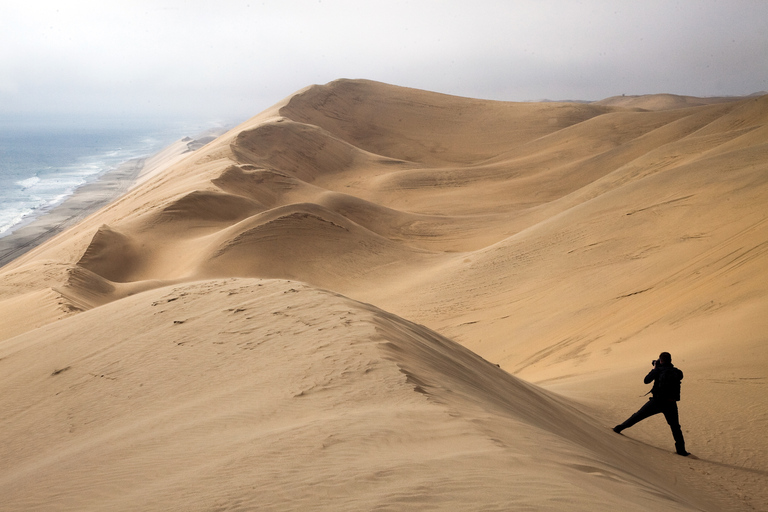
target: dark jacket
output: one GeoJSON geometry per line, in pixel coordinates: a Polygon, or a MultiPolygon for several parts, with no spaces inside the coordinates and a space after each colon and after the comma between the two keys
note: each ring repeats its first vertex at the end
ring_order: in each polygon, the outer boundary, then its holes
{"type": "Polygon", "coordinates": [[[644,379],[644,383],[649,385],[653,380],[653,385],[651,392],[654,398],[676,401],[680,401],[680,392],[679,385],[673,386],[665,392],[659,385],[659,377],[666,372],[677,372],[678,376],[678,382],[683,379],[683,372],[670,363],[671,364],[661,364],[656,366],[648,373],[644,379]]]}

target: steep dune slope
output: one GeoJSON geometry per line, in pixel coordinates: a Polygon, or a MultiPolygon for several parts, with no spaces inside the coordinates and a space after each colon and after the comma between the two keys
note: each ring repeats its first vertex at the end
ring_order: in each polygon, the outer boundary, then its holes
{"type": "Polygon", "coordinates": [[[236,510],[369,510],[377,508],[436,508],[471,510],[518,508],[588,510],[717,510],[719,504],[671,483],[675,460],[659,473],[646,468],[655,459],[671,459],[669,454],[644,454],[640,445],[629,446],[559,398],[520,381],[432,331],[344,297],[287,281],[228,280],[208,281],[159,289],[111,304],[10,341],[0,348],[0,382],[5,442],[0,449],[0,482],[4,511],[48,508],[53,502],[59,510],[208,510],[219,507],[236,510]]]}
{"type": "Polygon", "coordinates": [[[438,167],[447,164],[470,164],[489,158],[565,127],[573,125],[609,111],[607,107],[594,107],[582,104],[563,104],[513,103],[469,99],[360,80],[340,80],[321,86],[314,86],[291,97],[287,103],[279,109],[280,114],[296,121],[321,127],[337,137],[369,152],[401,160],[438,167]]]}

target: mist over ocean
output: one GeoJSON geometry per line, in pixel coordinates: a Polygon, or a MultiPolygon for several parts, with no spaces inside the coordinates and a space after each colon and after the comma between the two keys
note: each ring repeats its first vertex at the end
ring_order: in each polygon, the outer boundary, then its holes
{"type": "Polygon", "coordinates": [[[200,131],[212,125],[201,123],[178,123],[170,125],[140,126],[106,126],[102,123],[95,123],[90,127],[81,123],[75,126],[69,126],[59,123],[36,122],[27,124],[0,123],[0,238],[5,236],[59,204],[83,185],[94,180],[128,160],[152,155],[173,142],[185,136],[194,136],[200,131]]]}

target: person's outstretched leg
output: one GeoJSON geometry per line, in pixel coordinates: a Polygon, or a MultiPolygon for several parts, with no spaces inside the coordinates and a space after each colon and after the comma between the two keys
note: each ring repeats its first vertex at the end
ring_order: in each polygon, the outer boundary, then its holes
{"type": "Polygon", "coordinates": [[[690,454],[685,450],[685,443],[684,438],[679,421],[679,416],[676,402],[667,402],[663,410],[665,418],[671,429],[675,443],[676,452],[680,455],[686,456],[690,454]]]}
{"type": "Polygon", "coordinates": [[[616,433],[620,433],[621,431],[634,425],[640,421],[658,413],[663,412],[657,400],[651,399],[643,405],[640,409],[624,422],[618,425],[613,429],[616,433]]]}

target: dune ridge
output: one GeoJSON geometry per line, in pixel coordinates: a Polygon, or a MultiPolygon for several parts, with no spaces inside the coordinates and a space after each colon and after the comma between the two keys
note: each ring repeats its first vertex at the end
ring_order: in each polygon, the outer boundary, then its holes
{"type": "Polygon", "coordinates": [[[219,506],[266,510],[302,509],[355,510],[426,504],[474,510],[514,506],[556,511],[572,500],[586,504],[599,495],[606,510],[616,507],[641,511],[654,504],[673,510],[696,510],[697,500],[613,446],[621,444],[565,400],[519,380],[431,330],[335,294],[287,281],[228,279],[161,288],[119,301],[17,338],[3,346],[0,366],[17,369],[4,378],[4,430],[15,442],[3,444],[3,461],[16,460],[14,471],[1,473],[0,482],[7,510],[35,509],[56,502],[59,508],[77,510],[204,510],[219,506]],[[629,491],[638,503],[629,506],[618,495],[629,491]],[[44,448],[34,453],[24,449],[28,442],[44,448]],[[477,485],[491,492],[478,497],[477,485]]]}
{"type": "MultiPolygon", "coordinates": [[[[246,363],[229,354],[221,365],[233,373],[230,381],[201,352],[189,360],[163,352],[168,376],[144,375],[146,385],[208,405],[252,383],[248,397],[276,404],[268,419],[238,404],[234,431],[216,413],[195,405],[200,423],[188,423],[170,408],[165,433],[189,424],[167,459],[182,458],[192,468],[162,479],[164,463],[150,455],[160,440],[131,428],[126,439],[151,440],[126,454],[137,466],[121,465],[116,453],[102,446],[113,475],[91,481],[96,462],[79,462],[73,451],[63,457],[79,477],[57,474],[62,489],[76,487],[64,509],[127,508],[145,495],[181,509],[254,508],[256,495],[269,495],[265,509],[298,508],[325,493],[342,509],[416,507],[497,509],[514,508],[593,510],[637,509],[704,510],[756,510],[767,504],[768,446],[764,439],[768,356],[765,350],[768,234],[768,96],[719,101],[661,96],[588,103],[508,103],[460,98],[361,80],[343,80],[306,88],[141,181],[123,197],[0,270],[0,348],[10,352],[0,362],[13,370],[0,386],[41,405],[29,413],[31,419],[51,407],[76,410],[108,399],[74,392],[58,407],[48,402],[47,387],[25,392],[19,382],[77,376],[76,365],[56,357],[62,351],[118,351],[126,372],[140,372],[155,341],[169,339],[214,350],[219,343],[257,348],[277,333],[306,347],[326,340],[324,330],[363,329],[331,347],[342,353],[366,339],[379,359],[396,362],[396,372],[349,357],[349,367],[310,365],[284,379],[274,372],[291,363],[277,348],[264,353],[259,367],[274,377],[254,382],[246,363]],[[680,418],[694,461],[670,455],[671,437],[663,421],[648,420],[620,438],[608,429],[636,410],[648,361],[666,349],[686,373],[680,418]],[[276,412],[291,379],[350,381],[349,393],[323,402],[326,385],[295,390],[312,405],[276,412]],[[216,484],[244,466],[235,449],[248,446],[266,462],[271,481],[246,472],[219,494],[216,484]],[[297,309],[304,295],[313,296],[313,316],[278,329],[278,304],[297,309]],[[248,292],[260,305],[234,328],[225,328],[243,311],[227,297],[248,292]],[[307,446],[326,445],[307,430],[319,428],[341,448],[336,453],[314,453],[307,446]],[[367,318],[359,324],[338,313],[341,304],[367,318]],[[36,376],[25,373],[20,358],[39,359],[36,376]],[[291,414],[304,414],[308,421],[290,428],[291,414]],[[183,376],[186,392],[167,383],[183,376]],[[107,339],[123,330],[119,348],[107,339]],[[173,331],[185,332],[195,342],[183,342],[173,331]],[[396,411],[403,402],[414,416],[396,411]],[[181,455],[190,442],[196,455],[181,455]],[[464,477],[445,460],[457,461],[464,477]],[[388,419],[380,429],[376,411],[388,419]],[[311,452],[313,462],[296,467],[311,452]]],[[[22,465],[30,478],[14,496],[17,508],[54,499],[29,483],[51,468],[48,459],[22,461],[18,445],[0,471],[10,493],[22,465]]],[[[136,421],[157,425],[171,398],[153,394],[138,408],[136,421]]],[[[54,427],[32,445],[52,451],[68,442],[54,427]]],[[[105,440],[121,431],[111,422],[119,407],[98,415],[105,440]]],[[[9,418],[5,427],[22,433],[23,415],[9,418]]],[[[149,497],[138,508],[154,509],[149,497]]]]}

